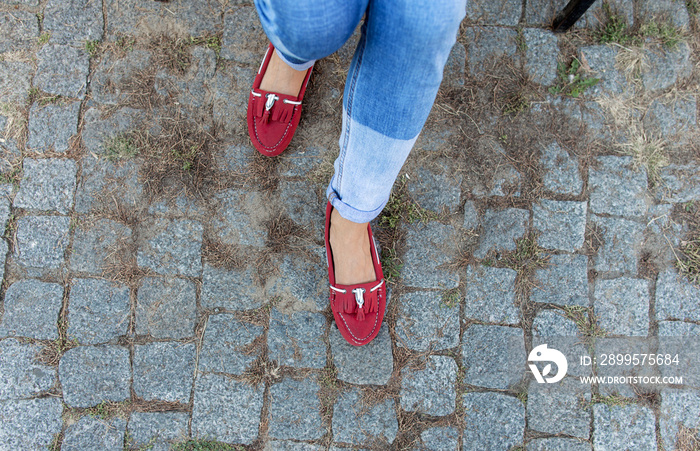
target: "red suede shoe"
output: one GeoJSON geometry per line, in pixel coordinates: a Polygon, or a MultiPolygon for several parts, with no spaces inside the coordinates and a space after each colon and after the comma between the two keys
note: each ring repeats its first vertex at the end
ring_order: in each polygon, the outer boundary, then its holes
{"type": "Polygon", "coordinates": [[[386,306],[386,286],[371,228],[368,223],[367,230],[370,242],[372,259],[376,278],[374,282],[352,285],[336,285],[335,280],[333,257],[330,245],[330,225],[332,206],[329,201],[326,209],[325,232],[325,241],[328,263],[330,287],[330,303],[336,324],[341,334],[351,345],[360,346],[367,344],[375,338],[379,332],[384,317],[386,306]]]}
{"type": "Polygon", "coordinates": [[[258,72],[255,77],[249,99],[247,113],[247,119],[249,135],[253,145],[262,154],[268,156],[277,156],[289,145],[299,122],[302,108],[301,104],[313,68],[309,69],[303,82],[298,97],[260,90],[259,88],[275,48],[270,43],[258,72]]]}

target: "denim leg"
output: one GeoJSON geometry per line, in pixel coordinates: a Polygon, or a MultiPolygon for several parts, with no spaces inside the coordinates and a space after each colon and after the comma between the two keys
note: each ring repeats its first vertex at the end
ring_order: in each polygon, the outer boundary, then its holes
{"type": "Polygon", "coordinates": [[[361,38],[352,62],[344,92],[342,133],[339,141],[340,153],[334,165],[335,173],[327,190],[327,197],[344,218],[360,223],[369,221],[377,216],[387,203],[393,184],[429,114],[442,79],[443,69],[456,38],[460,23],[466,12],[466,0],[371,0],[361,38]]]}
{"type": "Polygon", "coordinates": [[[281,59],[297,70],[302,70],[312,66],[313,62],[337,51],[350,37],[359,23],[367,8],[368,0],[255,0],[254,2],[264,31],[277,50],[281,59]]]}

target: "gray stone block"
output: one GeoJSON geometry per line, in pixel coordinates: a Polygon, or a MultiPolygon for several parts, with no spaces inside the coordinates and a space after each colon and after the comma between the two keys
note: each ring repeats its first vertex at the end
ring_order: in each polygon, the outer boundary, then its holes
{"type": "Polygon", "coordinates": [[[48,93],[67,97],[83,99],[85,95],[89,70],[89,58],[85,50],[65,45],[53,44],[46,44],[37,53],[37,68],[33,83],[34,87],[48,93]]]}
{"type": "Polygon", "coordinates": [[[138,177],[139,168],[135,162],[130,161],[117,164],[104,160],[99,160],[89,156],[82,159],[82,171],[80,181],[77,188],[75,198],[75,212],[85,213],[93,211],[113,211],[121,206],[127,211],[139,210],[144,197],[143,186],[138,177]]]}
{"type": "Polygon", "coordinates": [[[295,312],[289,315],[283,314],[276,309],[272,309],[267,337],[268,353],[268,359],[277,361],[281,365],[293,367],[314,368],[320,369],[326,366],[326,346],[324,340],[326,328],[326,318],[322,313],[302,312],[295,312]]]}
{"type": "Polygon", "coordinates": [[[670,268],[661,272],[658,277],[656,285],[655,300],[656,319],[659,321],[671,319],[677,319],[695,321],[700,321],[700,288],[692,284],[684,277],[678,274],[676,270],[670,268]]]}
{"type": "MultiPolygon", "coordinates": [[[[96,108],[90,108],[84,114],[82,136],[83,143],[89,152],[96,155],[104,155],[107,151],[113,139],[122,135],[138,127],[144,118],[142,111],[131,108],[121,108],[108,115],[96,108]]],[[[87,160],[94,163],[94,158],[88,158],[87,160]]]]}
{"type": "Polygon", "coordinates": [[[464,218],[463,227],[466,229],[475,229],[479,226],[479,222],[478,213],[476,209],[475,203],[472,201],[466,201],[464,207],[464,218]]]}
{"type": "Polygon", "coordinates": [[[459,431],[453,427],[433,427],[423,431],[421,434],[421,440],[425,449],[429,451],[451,451],[459,448],[459,431]]]}
{"type": "Polygon", "coordinates": [[[0,103],[18,104],[23,105],[28,102],[32,76],[34,72],[34,68],[32,63],[19,61],[0,61],[0,103]]]}
{"type": "Polygon", "coordinates": [[[181,76],[176,76],[164,68],[156,73],[154,86],[156,93],[184,106],[194,108],[202,108],[209,107],[213,101],[211,87],[216,66],[216,52],[209,48],[194,46],[190,51],[190,63],[185,73],[181,76]]]}
{"type": "Polygon", "coordinates": [[[663,90],[668,88],[690,76],[692,72],[692,63],[690,59],[691,51],[687,43],[681,42],[674,48],[669,48],[665,46],[656,46],[644,49],[644,54],[646,58],[646,64],[642,64],[641,75],[644,87],[647,91],[663,90]]]}
{"type": "Polygon", "coordinates": [[[55,435],[60,433],[62,428],[62,416],[63,407],[60,399],[52,397],[37,399],[0,401],[0,443],[5,443],[4,448],[10,450],[46,449],[50,447],[55,435]]]}
{"type": "Polygon", "coordinates": [[[402,280],[405,285],[420,288],[433,288],[446,289],[458,287],[459,276],[452,271],[439,267],[450,262],[454,252],[453,241],[457,232],[454,227],[434,222],[426,224],[413,224],[408,226],[406,241],[407,250],[403,259],[404,263],[401,269],[402,280]]]}
{"type": "Polygon", "coordinates": [[[645,20],[656,19],[656,20],[663,19],[668,20],[673,26],[681,28],[688,28],[690,24],[688,11],[683,3],[673,0],[656,0],[654,1],[644,1],[640,3],[639,9],[639,13],[645,20]]]}
{"type": "Polygon", "coordinates": [[[393,361],[391,340],[385,323],[376,338],[366,345],[359,347],[352,346],[342,337],[336,327],[331,327],[329,337],[334,364],[337,370],[337,378],[342,381],[359,385],[385,385],[389,380],[393,371],[393,361]]]}
{"type": "Polygon", "coordinates": [[[599,393],[604,396],[615,394],[630,398],[636,398],[639,393],[649,393],[658,391],[660,387],[656,384],[644,383],[642,378],[658,375],[657,368],[648,362],[652,359],[647,359],[645,365],[602,365],[602,355],[616,355],[628,353],[647,354],[656,354],[656,340],[633,336],[612,337],[606,336],[595,340],[591,356],[598,356],[598,364],[596,370],[596,376],[605,378],[609,378],[606,384],[598,384],[599,393]],[[625,379],[631,376],[639,377],[639,380],[625,379]],[[613,378],[618,378],[616,382],[613,378]]]}
{"type": "Polygon", "coordinates": [[[0,53],[21,50],[29,50],[34,46],[39,35],[39,22],[35,14],[27,11],[20,10],[16,10],[11,12],[0,12],[0,53]]]}
{"type": "Polygon", "coordinates": [[[632,404],[619,406],[610,406],[603,404],[596,404],[593,408],[593,446],[597,449],[636,449],[655,450],[657,446],[655,427],[656,421],[654,413],[649,407],[632,404]]]}
{"type": "Polygon", "coordinates": [[[170,449],[169,445],[177,441],[186,441],[188,436],[188,423],[189,415],[185,412],[133,412],[130,418],[127,431],[130,439],[130,446],[141,448],[152,446],[157,449],[160,445],[165,449],[170,449]]]}
{"type": "Polygon", "coordinates": [[[25,337],[37,339],[52,340],[59,338],[57,327],[58,317],[61,309],[64,289],[58,284],[42,282],[35,280],[21,280],[10,285],[5,294],[4,311],[0,325],[0,336],[10,336],[25,337]]]}
{"type": "Polygon", "coordinates": [[[476,267],[469,265],[466,274],[465,317],[485,322],[515,324],[520,321],[520,310],[515,305],[515,280],[517,275],[516,271],[506,268],[497,268],[481,266],[476,267]]]}
{"type": "Polygon", "coordinates": [[[525,210],[513,208],[509,208],[501,211],[487,210],[482,221],[484,232],[480,238],[480,242],[478,247],[474,254],[475,258],[484,258],[492,249],[497,252],[506,251],[511,251],[516,249],[516,245],[515,241],[526,234],[528,225],[529,216],[529,212],[525,210]]]}
{"type": "Polygon", "coordinates": [[[649,305],[650,293],[649,282],[645,280],[623,277],[618,279],[604,280],[597,280],[594,295],[594,310],[600,325],[607,333],[615,335],[638,336],[647,336],[649,328],[649,305]]]}
{"type": "Polygon", "coordinates": [[[462,178],[462,176],[450,170],[444,165],[440,165],[440,172],[437,173],[431,170],[421,167],[417,169],[416,177],[409,179],[407,186],[410,195],[422,208],[439,213],[443,212],[452,213],[459,207],[462,178]]]}
{"type": "MultiPolygon", "coordinates": [[[[326,448],[319,445],[316,445],[305,442],[299,442],[283,440],[269,440],[266,445],[263,451],[325,451],[326,448]]],[[[336,447],[331,446],[331,450],[336,447]]]]}
{"type": "Polygon", "coordinates": [[[567,360],[568,365],[567,374],[575,376],[591,376],[591,366],[580,365],[580,356],[591,356],[579,335],[580,331],[575,323],[565,315],[564,311],[558,310],[543,310],[538,313],[534,319],[532,327],[532,347],[534,348],[542,344],[547,344],[550,349],[555,349],[563,353],[567,360]]]}
{"type": "Polygon", "coordinates": [[[700,428],[700,391],[696,390],[686,389],[664,388],[661,392],[661,405],[659,415],[661,442],[663,449],[673,449],[677,446],[681,428],[686,429],[686,433],[700,428]]]}
{"type": "Polygon", "coordinates": [[[37,160],[25,158],[23,163],[24,169],[19,191],[14,200],[14,206],[31,210],[50,211],[55,211],[62,214],[68,214],[72,206],[76,185],[77,166],[73,160],[45,159],[37,160]]]}
{"type": "Polygon", "coordinates": [[[228,172],[239,175],[243,175],[248,174],[251,166],[254,160],[256,150],[251,144],[235,142],[225,142],[222,146],[222,148],[217,156],[215,163],[219,170],[228,172]]]}
{"type": "MultiPolygon", "coordinates": [[[[608,15],[605,11],[605,7],[602,2],[595,2],[582,17],[580,21],[581,26],[590,29],[594,29],[599,28],[605,25],[605,21],[608,15]]],[[[620,20],[629,26],[635,25],[634,18],[634,5],[627,0],[608,0],[607,5],[609,5],[611,12],[620,20]]]]}
{"type": "Polygon", "coordinates": [[[585,202],[554,201],[543,199],[533,206],[533,228],[539,232],[537,243],[544,248],[574,252],[583,246],[585,240],[586,218],[587,207],[585,202]]]}
{"type": "Polygon", "coordinates": [[[530,298],[533,302],[551,303],[563,306],[588,306],[588,282],[587,259],[584,255],[549,255],[547,267],[535,270],[535,284],[532,288],[530,298]]]}
{"type": "Polygon", "coordinates": [[[466,59],[466,47],[457,41],[452,48],[446,64],[444,68],[444,73],[442,87],[459,88],[464,86],[466,59]]]}
{"type": "Polygon", "coordinates": [[[205,263],[202,277],[201,306],[208,309],[221,308],[232,311],[253,309],[261,307],[266,299],[263,293],[263,288],[257,283],[256,272],[253,265],[242,268],[229,269],[216,267],[205,263]]]}
{"type": "Polygon", "coordinates": [[[502,25],[513,26],[517,25],[521,15],[523,4],[515,0],[508,0],[504,2],[495,3],[485,0],[475,0],[467,3],[466,15],[469,20],[484,25],[502,25]]]}
{"type": "Polygon", "coordinates": [[[522,379],[523,369],[513,362],[526,362],[523,329],[501,326],[471,325],[463,334],[462,354],[465,371],[464,383],[490,388],[505,389],[515,386],[522,379]]]}
{"type": "Polygon", "coordinates": [[[567,151],[561,148],[557,142],[553,142],[542,150],[541,162],[544,170],[543,181],[545,189],[557,194],[570,195],[575,196],[580,194],[582,189],[583,185],[579,170],[578,157],[569,155],[567,151]]]}
{"type": "Polygon", "coordinates": [[[24,344],[14,339],[0,340],[0,372],[3,376],[0,380],[0,400],[23,398],[28,398],[50,389],[56,383],[56,373],[55,369],[39,362],[36,358],[41,349],[37,344],[28,343],[24,344]]]}
{"type": "MultiPolygon", "coordinates": [[[[517,32],[511,29],[496,27],[467,27],[464,33],[467,46],[467,66],[470,75],[475,76],[482,75],[497,68],[499,63],[505,58],[513,60],[517,60],[517,32]]],[[[506,3],[493,4],[493,5],[499,7],[507,7],[506,3]]],[[[492,4],[485,1],[484,4],[492,4]]]]}
{"type": "Polygon", "coordinates": [[[503,449],[508,449],[522,444],[524,436],[525,424],[525,408],[521,401],[514,397],[499,393],[489,392],[474,393],[465,393],[463,399],[466,426],[462,438],[464,450],[503,449]]]}
{"type": "Polygon", "coordinates": [[[324,241],[325,217],[325,206],[320,202],[316,193],[311,187],[307,181],[281,181],[278,190],[283,209],[287,216],[307,234],[319,243],[324,241]]]}
{"type": "Polygon", "coordinates": [[[229,189],[221,192],[215,197],[216,205],[216,214],[212,219],[212,231],[218,240],[226,244],[234,244],[246,246],[263,247],[268,237],[268,232],[263,224],[271,218],[265,207],[268,203],[260,192],[235,189],[229,189]]]}
{"type": "Polygon", "coordinates": [[[595,271],[604,272],[615,272],[636,275],[638,266],[638,249],[643,239],[644,225],[636,222],[624,219],[598,217],[591,215],[591,221],[596,228],[596,235],[602,242],[597,254],[593,259],[595,271]]]}
{"type": "Polygon", "coordinates": [[[582,384],[578,379],[564,378],[561,382],[541,384],[533,380],[529,385],[527,403],[528,428],[533,430],[550,434],[562,434],[587,439],[590,434],[591,413],[589,408],[585,408],[583,404],[591,400],[590,386],[582,384]]]}
{"type": "Polygon", "coordinates": [[[265,35],[254,7],[250,6],[240,6],[229,9],[225,12],[223,20],[224,24],[221,48],[221,57],[230,60],[240,63],[249,65],[258,66],[262,60],[266,47],[266,42],[265,35]]]}
{"type": "Polygon", "coordinates": [[[262,326],[255,325],[237,320],[232,314],[209,315],[198,363],[198,370],[202,372],[213,372],[240,375],[256,360],[256,355],[246,352],[246,347],[250,346],[257,338],[261,337],[264,331],[262,326]]]}
{"type": "Polygon", "coordinates": [[[155,338],[167,338],[178,339],[193,336],[196,318],[196,287],[192,281],[181,279],[150,278],[144,278],[138,290],[135,322],[137,335],[149,334],[155,338]]]}
{"type": "Polygon", "coordinates": [[[529,441],[526,446],[526,451],[592,451],[591,443],[576,439],[557,437],[551,438],[542,438],[529,441]]]}
{"type": "Polygon", "coordinates": [[[195,369],[196,349],[194,343],[165,342],[155,342],[142,345],[134,345],[133,367],[133,388],[136,395],[147,401],[159,400],[170,402],[189,403],[195,369]]]}
{"type": "Polygon", "coordinates": [[[213,119],[224,125],[224,129],[230,136],[239,133],[247,133],[246,118],[247,105],[251,80],[253,80],[258,66],[241,66],[237,64],[229,64],[219,62],[215,76],[214,87],[213,119]]]}
{"type": "Polygon", "coordinates": [[[69,264],[71,271],[102,275],[108,266],[116,264],[119,260],[113,260],[120,252],[126,261],[126,247],[131,243],[132,232],[129,227],[121,223],[106,218],[90,222],[85,221],[80,223],[75,233],[69,264]]]}
{"type": "MultiPolygon", "coordinates": [[[[116,105],[122,102],[127,102],[131,97],[134,90],[130,85],[143,76],[143,72],[152,67],[151,52],[137,49],[129,51],[124,57],[118,53],[106,49],[100,59],[91,77],[91,98],[98,105],[116,105]]],[[[90,111],[96,112],[97,110],[91,109],[90,111]]]]}
{"type": "Polygon", "coordinates": [[[594,45],[592,46],[582,47],[580,50],[582,60],[585,59],[592,71],[591,77],[599,79],[599,82],[586,90],[585,96],[593,98],[603,95],[620,94],[626,89],[626,81],[624,75],[619,72],[615,66],[618,50],[616,47],[605,45],[594,45]]]}
{"type": "Polygon", "coordinates": [[[5,266],[6,257],[7,255],[9,250],[7,242],[3,240],[0,244],[0,280],[4,280],[5,266]]]}
{"type": "Polygon", "coordinates": [[[432,291],[407,293],[401,296],[399,315],[396,321],[396,334],[398,339],[397,344],[421,352],[432,350],[440,350],[453,348],[459,345],[459,303],[449,307],[442,300],[443,293],[432,291]]]}
{"type": "Polygon", "coordinates": [[[44,9],[43,22],[43,30],[51,34],[51,42],[79,45],[86,40],[98,41],[102,39],[104,25],[102,0],[49,0],[44,9]]]}
{"type": "Polygon", "coordinates": [[[115,340],[119,337],[126,335],[129,324],[130,310],[130,289],[125,286],[120,286],[105,280],[95,279],[74,279],[70,293],[68,315],[68,336],[83,344],[97,344],[115,340]]]}
{"type": "Polygon", "coordinates": [[[109,420],[93,417],[86,415],[81,418],[76,422],[66,428],[61,446],[61,450],[68,451],[115,451],[122,450],[124,446],[124,439],[126,431],[126,420],[119,418],[113,418],[109,420]]]}
{"type": "Polygon", "coordinates": [[[401,372],[401,385],[400,398],[401,408],[407,411],[420,413],[435,416],[445,416],[454,412],[456,399],[456,390],[455,386],[458,368],[453,358],[444,356],[428,356],[425,370],[415,370],[406,366],[401,372]]]}
{"type": "Polygon", "coordinates": [[[675,165],[671,164],[663,168],[659,171],[660,181],[655,187],[654,192],[655,198],[659,201],[663,201],[673,203],[679,203],[688,202],[700,198],[700,166],[694,165],[675,165]]]}
{"type": "Polygon", "coordinates": [[[590,207],[592,212],[598,214],[605,214],[630,217],[643,217],[647,211],[647,201],[646,192],[648,187],[646,170],[642,168],[634,168],[632,157],[605,156],[596,158],[589,171],[589,185],[590,207]]]}
{"type": "Polygon", "coordinates": [[[122,347],[106,346],[81,346],[68,350],[61,359],[59,365],[59,377],[63,391],[63,399],[66,404],[72,407],[91,407],[106,401],[120,402],[130,398],[130,385],[131,375],[129,353],[128,349],[122,347]]]}
{"type": "Polygon", "coordinates": [[[309,247],[307,255],[287,254],[279,257],[276,274],[269,277],[266,286],[267,299],[276,298],[276,307],[284,313],[296,311],[320,311],[326,309],[329,303],[328,272],[326,261],[325,249],[320,247],[309,247]]]}
{"type": "Polygon", "coordinates": [[[533,82],[543,85],[549,85],[554,84],[557,79],[557,60],[559,52],[557,37],[550,31],[546,31],[539,29],[526,28],[522,31],[526,48],[525,53],[525,69],[533,82]]]}
{"type": "Polygon", "coordinates": [[[257,437],[260,423],[260,417],[263,405],[263,395],[264,387],[261,385],[254,387],[221,375],[210,374],[198,375],[195,386],[194,401],[192,413],[192,438],[213,439],[229,443],[251,444],[257,437]]]}
{"type": "Polygon", "coordinates": [[[272,385],[270,389],[269,428],[269,436],[278,439],[313,440],[321,438],[325,432],[320,414],[321,405],[318,395],[320,387],[316,381],[308,378],[298,381],[286,377],[282,382],[272,385]]]}
{"type": "Polygon", "coordinates": [[[334,405],[332,426],[334,442],[346,443],[357,446],[363,445],[388,446],[394,442],[398,432],[398,425],[393,400],[389,399],[377,403],[369,404],[362,400],[362,392],[356,388],[352,388],[351,390],[340,394],[334,405]]]}
{"type": "Polygon", "coordinates": [[[70,218],[61,216],[24,216],[17,221],[16,244],[14,255],[18,262],[23,266],[43,268],[58,268],[64,263],[64,254],[69,242],[69,230],[70,218]]]}
{"type": "Polygon", "coordinates": [[[31,108],[29,118],[27,146],[31,150],[42,152],[50,149],[58,153],[66,153],[69,149],[72,137],[77,134],[78,118],[80,106],[80,102],[72,102],[66,105],[60,104],[49,104],[42,107],[35,103],[31,108]]]}
{"type": "Polygon", "coordinates": [[[148,268],[158,273],[196,277],[200,277],[202,270],[201,255],[202,245],[203,227],[201,223],[197,221],[184,219],[155,219],[141,223],[142,228],[139,235],[140,239],[136,259],[139,266],[148,268]]]}
{"type": "Polygon", "coordinates": [[[654,131],[653,136],[657,136],[668,141],[671,146],[680,146],[687,145],[692,143],[692,135],[698,130],[697,101],[693,98],[679,98],[672,101],[661,99],[654,100],[649,106],[643,120],[644,129],[654,131]]]}

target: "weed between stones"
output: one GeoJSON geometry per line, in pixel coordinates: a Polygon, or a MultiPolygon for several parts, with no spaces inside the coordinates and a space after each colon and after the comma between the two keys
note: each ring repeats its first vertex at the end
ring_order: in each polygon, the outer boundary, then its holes
{"type": "Polygon", "coordinates": [[[568,95],[572,97],[577,98],[589,88],[596,85],[600,80],[596,78],[585,78],[581,62],[578,58],[574,58],[568,66],[564,63],[558,63],[557,71],[558,77],[558,84],[549,88],[549,92],[554,95],[568,95]]]}

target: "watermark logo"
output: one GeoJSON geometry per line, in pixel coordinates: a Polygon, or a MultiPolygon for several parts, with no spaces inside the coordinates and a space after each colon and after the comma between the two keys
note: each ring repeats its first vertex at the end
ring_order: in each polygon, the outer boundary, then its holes
{"type": "Polygon", "coordinates": [[[534,363],[529,363],[529,367],[536,379],[538,383],[556,383],[563,379],[568,369],[568,364],[566,358],[563,353],[555,349],[548,349],[547,344],[543,344],[533,348],[528,357],[528,362],[553,362],[547,364],[543,369],[541,374],[534,363]],[[557,373],[553,376],[547,377],[552,370],[552,363],[555,363],[557,367],[557,373]]]}

